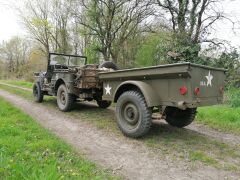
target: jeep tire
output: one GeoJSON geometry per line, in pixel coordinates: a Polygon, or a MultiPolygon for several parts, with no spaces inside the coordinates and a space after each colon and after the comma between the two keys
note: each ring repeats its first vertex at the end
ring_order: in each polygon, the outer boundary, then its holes
{"type": "Polygon", "coordinates": [[[114,63],[110,61],[105,61],[99,65],[99,68],[105,68],[109,69],[118,70],[118,68],[115,63],[114,63]]]}
{"type": "Polygon", "coordinates": [[[174,107],[167,107],[165,111],[166,116],[166,120],[168,124],[175,127],[182,128],[191,124],[195,118],[197,111],[197,109],[195,108],[189,108],[185,110],[182,110],[178,108],[174,107]]]}
{"type": "Polygon", "coordinates": [[[40,103],[44,102],[43,101],[44,95],[41,89],[40,83],[38,82],[34,84],[33,87],[33,94],[35,101],[35,102],[40,103]]]}
{"type": "Polygon", "coordinates": [[[67,89],[65,85],[63,84],[59,86],[57,93],[57,102],[58,106],[61,111],[66,112],[72,110],[75,100],[75,99],[74,95],[71,94],[67,92],[67,89]]]}
{"type": "Polygon", "coordinates": [[[116,113],[117,122],[118,126],[123,133],[125,135],[129,137],[136,138],[141,137],[148,133],[152,124],[152,109],[147,107],[147,105],[144,97],[141,92],[133,90],[132,91],[128,91],[122,94],[118,100],[117,102],[116,113]]]}

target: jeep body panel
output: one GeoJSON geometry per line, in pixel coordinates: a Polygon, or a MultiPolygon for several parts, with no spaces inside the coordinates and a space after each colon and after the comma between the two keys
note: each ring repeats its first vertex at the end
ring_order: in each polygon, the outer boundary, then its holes
{"type": "Polygon", "coordinates": [[[160,106],[172,106],[182,108],[195,108],[195,107],[211,105],[222,103],[223,97],[223,93],[221,90],[223,89],[226,76],[225,74],[226,70],[188,63],[182,63],[180,64],[163,65],[145,68],[140,68],[123,70],[99,74],[99,78],[103,83],[104,90],[103,95],[103,100],[111,100],[116,102],[119,96],[119,92],[130,90],[135,87],[141,91],[144,96],[149,107],[160,106]],[[187,90],[186,94],[182,95],[179,90],[182,88],[186,88],[187,90]],[[195,89],[199,89],[199,94],[195,94],[195,89]]]}

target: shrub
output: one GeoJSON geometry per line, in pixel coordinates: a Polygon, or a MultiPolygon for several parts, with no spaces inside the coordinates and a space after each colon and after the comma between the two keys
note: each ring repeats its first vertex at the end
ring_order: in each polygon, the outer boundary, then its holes
{"type": "Polygon", "coordinates": [[[229,88],[229,95],[230,101],[229,101],[231,106],[234,107],[240,107],[240,88],[236,88],[233,87],[229,88]]]}

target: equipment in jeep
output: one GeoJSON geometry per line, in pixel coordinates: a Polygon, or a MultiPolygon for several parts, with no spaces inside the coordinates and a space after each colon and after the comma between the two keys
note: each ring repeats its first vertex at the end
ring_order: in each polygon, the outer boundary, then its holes
{"type": "Polygon", "coordinates": [[[197,107],[213,105],[222,103],[224,90],[224,85],[226,70],[188,63],[175,64],[123,70],[119,70],[113,62],[105,62],[99,65],[86,64],[87,60],[86,56],[78,56],[58,54],[53,53],[49,55],[48,67],[46,73],[36,73],[37,79],[33,88],[33,92],[36,102],[42,102],[44,95],[57,96],[57,102],[58,106],[61,111],[68,111],[72,109],[76,100],[85,101],[96,101],[99,107],[104,108],[108,108],[112,102],[116,103],[116,115],[117,123],[121,131],[127,136],[136,138],[144,135],[149,131],[152,124],[152,114],[158,112],[170,125],[181,128],[191,124],[194,119],[197,112],[197,107]]]}

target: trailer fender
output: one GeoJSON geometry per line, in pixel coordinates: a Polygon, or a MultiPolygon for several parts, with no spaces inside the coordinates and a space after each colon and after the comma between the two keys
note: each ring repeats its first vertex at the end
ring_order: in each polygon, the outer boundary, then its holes
{"type": "Polygon", "coordinates": [[[114,102],[117,102],[118,99],[121,95],[122,94],[127,91],[134,90],[138,90],[142,93],[145,98],[146,102],[149,108],[150,107],[158,106],[160,102],[160,99],[158,95],[149,84],[141,81],[127,81],[122,83],[117,87],[117,88],[114,95],[114,102]]]}

